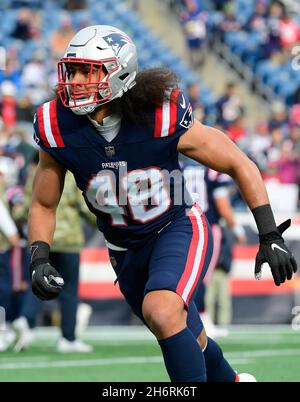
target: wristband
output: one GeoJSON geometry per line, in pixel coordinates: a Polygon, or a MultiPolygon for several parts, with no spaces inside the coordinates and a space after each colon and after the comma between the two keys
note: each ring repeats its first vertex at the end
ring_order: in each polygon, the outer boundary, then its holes
{"type": "Polygon", "coordinates": [[[31,267],[32,268],[33,268],[38,265],[49,262],[49,258],[50,248],[49,244],[43,241],[36,241],[34,242],[33,242],[30,248],[31,256],[31,261],[30,259],[31,267]]]}
{"type": "Polygon", "coordinates": [[[277,229],[273,213],[270,205],[266,204],[255,208],[251,210],[255,219],[259,234],[262,235],[272,232],[277,232],[277,229]]]}

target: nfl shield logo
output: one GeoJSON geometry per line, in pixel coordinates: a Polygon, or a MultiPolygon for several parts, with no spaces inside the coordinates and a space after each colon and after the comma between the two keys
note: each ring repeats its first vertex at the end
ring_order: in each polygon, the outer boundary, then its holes
{"type": "Polygon", "coordinates": [[[114,146],[106,146],[105,148],[105,152],[106,156],[111,157],[115,155],[115,150],[114,146]]]}

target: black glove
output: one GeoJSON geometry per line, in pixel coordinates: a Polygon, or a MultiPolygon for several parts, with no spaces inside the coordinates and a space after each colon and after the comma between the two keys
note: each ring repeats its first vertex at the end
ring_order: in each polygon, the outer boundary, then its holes
{"type": "Polygon", "coordinates": [[[64,284],[63,278],[59,274],[54,267],[52,267],[49,261],[49,252],[50,248],[48,244],[41,241],[37,241],[32,244],[31,249],[31,263],[30,268],[32,283],[32,290],[35,295],[42,300],[49,300],[53,299],[57,297],[61,291],[64,284]]]}
{"type": "Polygon", "coordinates": [[[46,263],[35,266],[37,267],[32,268],[32,290],[35,295],[42,300],[49,300],[53,299],[57,297],[61,291],[64,284],[63,278],[60,275],[49,263],[46,263]]]}
{"type": "Polygon", "coordinates": [[[259,236],[260,243],[259,250],[256,257],[255,268],[255,275],[256,279],[261,279],[261,267],[263,263],[267,262],[270,266],[274,281],[277,286],[285,282],[286,279],[290,280],[292,276],[297,270],[297,264],[292,254],[286,246],[282,237],[282,233],[291,225],[291,219],[289,219],[277,227],[277,231],[273,231],[259,236]]]}

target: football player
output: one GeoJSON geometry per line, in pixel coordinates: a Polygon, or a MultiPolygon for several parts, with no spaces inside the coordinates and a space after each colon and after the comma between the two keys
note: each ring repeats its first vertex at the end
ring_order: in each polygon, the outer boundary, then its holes
{"type": "Polygon", "coordinates": [[[219,324],[226,325],[230,323],[231,309],[231,303],[229,289],[229,273],[231,262],[231,251],[221,221],[223,221],[232,232],[239,243],[245,243],[246,239],[245,232],[242,226],[238,225],[235,220],[234,213],[230,203],[229,191],[229,187],[232,183],[232,179],[228,175],[221,173],[209,168],[203,169],[203,167],[187,158],[183,158],[182,164],[184,169],[184,176],[186,180],[186,185],[194,200],[197,200],[211,227],[213,238],[213,251],[211,260],[205,277],[196,294],[194,299],[204,325],[207,334],[213,338],[220,338],[228,335],[228,330],[224,328],[219,328],[215,326],[212,319],[215,315],[215,305],[217,300],[219,301],[218,316],[220,321],[219,324]]]}
{"type": "Polygon", "coordinates": [[[184,184],[174,172],[179,172],[178,151],[216,170],[229,173],[237,182],[256,220],[260,236],[260,247],[256,267],[257,274],[263,262],[268,260],[277,286],[292,277],[296,264],[281,235],[290,222],[277,228],[262,179],[256,167],[222,132],[193,121],[192,110],[188,100],[178,88],[176,78],[171,71],[161,68],[138,72],[136,47],[130,38],[117,28],[97,25],[84,28],[75,35],[58,65],[58,98],[46,103],[38,109],[35,122],[35,139],[40,147],[40,160],[35,179],[29,219],[29,235],[31,247],[32,292],[44,300],[55,298],[62,290],[63,280],[49,260],[49,252],[55,226],[55,211],[61,195],[66,169],[71,171],[90,209],[97,217],[97,223],[106,240],[110,256],[122,293],[134,312],[143,320],[158,340],[171,381],[236,381],[236,374],[224,358],[221,350],[215,342],[208,340],[193,301],[193,296],[208,267],[212,251],[212,239],[210,229],[205,216],[197,205],[191,206],[187,196],[180,200],[184,184]]]}

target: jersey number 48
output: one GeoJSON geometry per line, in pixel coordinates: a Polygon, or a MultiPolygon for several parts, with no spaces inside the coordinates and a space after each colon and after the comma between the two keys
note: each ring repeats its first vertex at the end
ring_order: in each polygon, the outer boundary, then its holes
{"type": "Polygon", "coordinates": [[[170,208],[171,203],[170,194],[162,172],[159,168],[151,167],[152,168],[134,170],[118,177],[111,171],[101,171],[91,179],[85,192],[85,195],[90,204],[96,209],[111,216],[112,225],[117,226],[127,226],[129,220],[133,220],[142,223],[146,223],[157,218],[170,208]]]}

